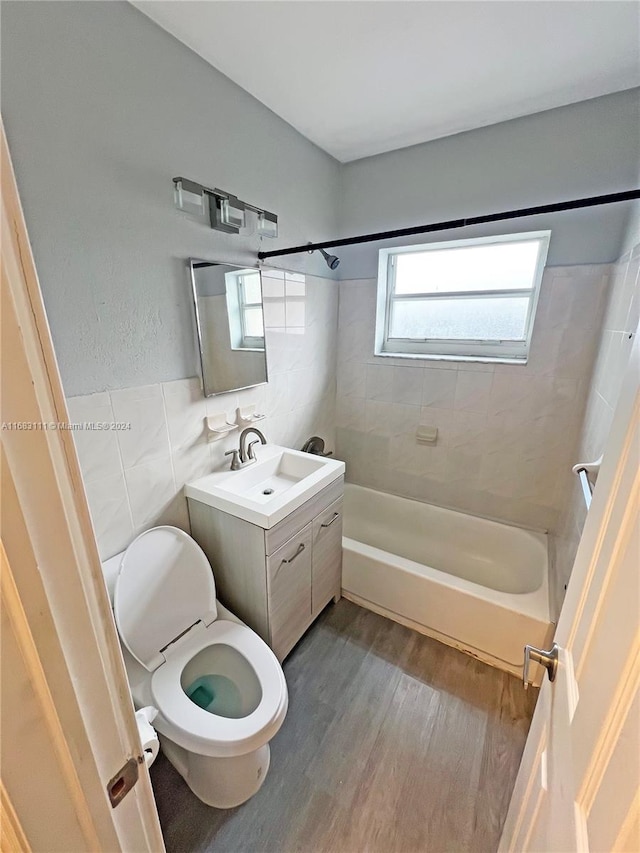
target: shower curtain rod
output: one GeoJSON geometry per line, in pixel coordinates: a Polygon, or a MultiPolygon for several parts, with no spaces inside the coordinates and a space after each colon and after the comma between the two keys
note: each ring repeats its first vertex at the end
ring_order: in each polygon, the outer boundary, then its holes
{"type": "Polygon", "coordinates": [[[628,201],[640,198],[640,188],[627,191],[525,208],[490,214],[446,221],[437,223],[374,233],[359,236],[308,244],[277,250],[258,252],[258,260],[318,250],[351,245],[439,231],[455,229],[475,225],[530,216],[628,201]]]}

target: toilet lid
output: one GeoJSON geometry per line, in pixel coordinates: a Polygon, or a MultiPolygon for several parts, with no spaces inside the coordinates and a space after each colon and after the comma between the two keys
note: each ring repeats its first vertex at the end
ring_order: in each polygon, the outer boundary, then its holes
{"type": "Polygon", "coordinates": [[[149,671],[156,669],[164,660],[161,650],[200,620],[206,625],[212,624],[217,615],[215,583],[211,567],[204,553],[194,540],[182,530],[169,526],[162,526],[147,531],[138,536],[125,551],[115,587],[114,602],[114,614],[122,641],[132,655],[149,671]]]}

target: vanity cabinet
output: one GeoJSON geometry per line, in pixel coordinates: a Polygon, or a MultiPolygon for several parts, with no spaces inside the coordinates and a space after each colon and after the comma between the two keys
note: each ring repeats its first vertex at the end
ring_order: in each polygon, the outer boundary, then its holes
{"type": "Polygon", "coordinates": [[[331,599],[339,600],[341,587],[342,551],[342,497],[345,480],[340,477],[272,528],[267,530],[191,498],[188,502],[192,536],[204,550],[213,568],[219,600],[268,642],[281,662],[331,599]]]}

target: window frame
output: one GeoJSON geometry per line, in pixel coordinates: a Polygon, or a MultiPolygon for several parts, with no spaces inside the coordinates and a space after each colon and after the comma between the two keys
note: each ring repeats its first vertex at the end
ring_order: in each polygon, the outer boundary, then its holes
{"type": "Polygon", "coordinates": [[[546,230],[405,246],[379,250],[375,346],[374,355],[379,356],[464,361],[501,361],[523,363],[527,361],[547,256],[551,231],[546,230]],[[510,290],[490,290],[435,294],[405,294],[399,297],[395,294],[395,282],[397,267],[395,258],[402,254],[453,249],[471,246],[482,246],[534,241],[540,243],[531,288],[514,288],[510,290]],[[393,301],[469,298],[479,297],[488,299],[531,293],[527,314],[525,338],[517,341],[509,340],[483,339],[391,338],[389,334],[393,301]]]}
{"type": "Polygon", "coordinates": [[[251,270],[250,272],[240,271],[235,276],[237,289],[238,311],[240,323],[241,339],[241,344],[240,349],[249,350],[264,350],[265,346],[265,336],[252,336],[246,334],[246,324],[245,309],[260,306],[263,311],[263,326],[264,324],[264,312],[263,301],[252,303],[246,301],[246,297],[244,280],[247,275],[252,275],[257,274],[259,278],[261,288],[260,270],[251,270]]]}

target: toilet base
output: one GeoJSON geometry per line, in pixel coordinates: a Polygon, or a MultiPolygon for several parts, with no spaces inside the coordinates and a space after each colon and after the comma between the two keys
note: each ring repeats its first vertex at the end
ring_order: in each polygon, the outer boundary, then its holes
{"type": "Polygon", "coordinates": [[[201,801],[210,806],[221,809],[233,808],[247,801],[260,789],[266,777],[270,762],[270,750],[268,744],[245,755],[230,757],[212,757],[190,752],[175,743],[165,736],[159,735],[162,750],[168,759],[184,779],[192,791],[201,801]]]}

